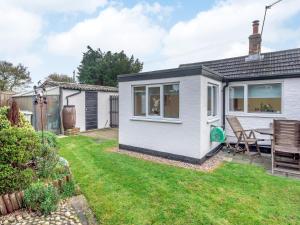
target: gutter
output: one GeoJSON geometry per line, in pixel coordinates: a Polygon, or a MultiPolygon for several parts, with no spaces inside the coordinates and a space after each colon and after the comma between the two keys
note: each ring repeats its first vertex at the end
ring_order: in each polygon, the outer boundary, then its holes
{"type": "Polygon", "coordinates": [[[59,87],[59,107],[60,123],[60,134],[64,134],[64,131],[62,117],[62,110],[63,102],[62,89],[63,88],[59,87]]]}
{"type": "Polygon", "coordinates": [[[223,86],[222,93],[223,103],[222,108],[223,106],[222,115],[222,121],[223,129],[225,129],[225,117],[226,103],[225,104],[226,98],[226,88],[227,88],[229,84],[228,80],[223,80],[225,81],[225,85],[223,86]]]}
{"type": "Polygon", "coordinates": [[[66,96],[67,103],[67,107],[69,104],[69,98],[77,95],[81,93],[82,92],[80,89],[79,91],[70,95],[66,96]]]}

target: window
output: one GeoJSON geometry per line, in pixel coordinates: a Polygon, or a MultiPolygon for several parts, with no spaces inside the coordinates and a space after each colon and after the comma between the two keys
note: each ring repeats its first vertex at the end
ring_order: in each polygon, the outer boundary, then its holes
{"type": "Polygon", "coordinates": [[[244,86],[234,86],[229,88],[229,111],[244,111],[244,86]]]}
{"type": "Polygon", "coordinates": [[[273,84],[262,84],[248,85],[248,112],[258,112],[277,113],[281,113],[281,84],[279,83],[275,83],[273,84]]]}
{"type": "Polygon", "coordinates": [[[134,111],[134,116],[139,116],[163,118],[179,118],[179,84],[164,84],[159,85],[147,85],[143,86],[133,87],[134,111]]]}
{"type": "Polygon", "coordinates": [[[134,87],[134,116],[145,116],[146,114],[146,87],[144,86],[140,86],[142,87],[134,87]]]}
{"type": "Polygon", "coordinates": [[[207,91],[207,115],[210,116],[216,116],[218,112],[218,86],[216,85],[208,85],[207,91]]]}
{"type": "Polygon", "coordinates": [[[179,85],[177,84],[171,84],[169,85],[164,85],[164,117],[169,118],[179,118],[179,85]]]}
{"type": "Polygon", "coordinates": [[[148,109],[148,115],[155,116],[160,116],[160,87],[149,87],[148,90],[148,104],[149,102],[148,109]]]}

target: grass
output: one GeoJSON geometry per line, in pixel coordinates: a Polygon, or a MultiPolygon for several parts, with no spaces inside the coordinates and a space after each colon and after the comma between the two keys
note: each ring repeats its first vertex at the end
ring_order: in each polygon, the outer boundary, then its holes
{"type": "Polygon", "coordinates": [[[98,220],[103,224],[204,224],[245,224],[249,225],[268,224],[300,224],[300,182],[296,180],[268,175],[263,169],[255,166],[232,163],[225,163],[222,167],[211,173],[206,173],[164,165],[138,159],[125,155],[107,151],[105,149],[117,146],[117,141],[105,141],[101,143],[87,137],[79,136],[59,139],[60,149],[60,154],[68,160],[75,179],[88,201],[98,220]]]}

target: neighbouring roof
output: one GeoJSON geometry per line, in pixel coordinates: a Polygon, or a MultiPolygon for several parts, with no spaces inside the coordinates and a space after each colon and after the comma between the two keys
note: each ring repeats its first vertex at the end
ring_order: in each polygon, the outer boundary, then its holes
{"type": "Polygon", "coordinates": [[[261,54],[261,60],[248,61],[245,59],[249,56],[244,56],[224,59],[200,62],[187,64],[183,64],[178,67],[183,68],[199,65],[203,65],[223,75],[228,81],[241,80],[264,79],[274,79],[282,77],[300,77],[300,48],[296,48],[294,49],[287,50],[265,53],[261,54]]]}
{"type": "Polygon", "coordinates": [[[118,81],[121,82],[131,81],[142,80],[161,79],[165,78],[180,77],[187,76],[202,75],[213,79],[222,81],[224,77],[217,72],[216,72],[202,65],[194,65],[196,66],[192,66],[181,68],[174,68],[170,69],[160,70],[145,72],[130,74],[119,75],[118,77],[118,81]]]}
{"type": "Polygon", "coordinates": [[[112,92],[118,92],[118,88],[109,86],[103,86],[97,85],[83,84],[73,83],[63,82],[59,82],[55,81],[47,80],[40,86],[49,87],[56,87],[56,86],[67,89],[79,90],[88,91],[93,91],[112,92]]]}

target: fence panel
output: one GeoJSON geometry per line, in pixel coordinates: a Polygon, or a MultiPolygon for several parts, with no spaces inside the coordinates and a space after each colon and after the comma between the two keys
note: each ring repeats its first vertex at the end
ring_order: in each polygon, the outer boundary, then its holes
{"type": "Polygon", "coordinates": [[[9,100],[12,96],[14,93],[8,92],[4,92],[0,91],[0,107],[7,106],[9,105],[9,100]]]}
{"type": "Polygon", "coordinates": [[[117,128],[115,127],[119,127],[119,97],[117,96],[110,96],[110,127],[117,128]]]}

